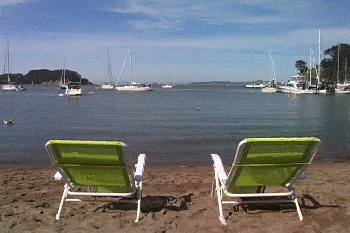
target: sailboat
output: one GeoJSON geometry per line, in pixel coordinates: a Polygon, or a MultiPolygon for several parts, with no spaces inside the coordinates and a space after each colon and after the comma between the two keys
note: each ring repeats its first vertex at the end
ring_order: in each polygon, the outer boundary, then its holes
{"type": "Polygon", "coordinates": [[[340,50],[340,44],[338,44],[338,50],[337,73],[337,85],[335,89],[335,93],[340,94],[350,94],[350,82],[347,81],[347,56],[345,59],[345,66],[344,75],[344,79],[343,83],[340,82],[339,77],[339,70],[340,50]]]}
{"type": "Polygon", "coordinates": [[[170,83],[166,84],[164,84],[163,83],[162,88],[169,89],[173,87],[173,85],[171,81],[171,80],[170,78],[170,83]]]}
{"type": "Polygon", "coordinates": [[[321,31],[319,28],[319,57],[318,62],[317,79],[317,89],[315,90],[315,94],[334,94],[335,92],[335,90],[333,88],[327,87],[324,85],[322,83],[320,75],[321,73],[321,31]]]}
{"type": "Polygon", "coordinates": [[[59,84],[59,88],[62,89],[67,89],[68,85],[66,84],[65,75],[65,60],[64,62],[64,68],[62,70],[61,79],[59,84]]]}
{"type": "Polygon", "coordinates": [[[107,65],[108,63],[107,68],[107,82],[105,82],[101,85],[101,89],[114,89],[113,80],[111,65],[110,60],[109,50],[107,47],[107,58],[108,60],[107,65]]]}
{"type": "Polygon", "coordinates": [[[270,70],[269,79],[269,83],[267,87],[262,88],[262,92],[267,93],[275,93],[277,90],[277,83],[276,76],[274,68],[272,56],[271,51],[270,54],[270,70]],[[273,69],[274,77],[273,79],[271,73],[271,68],[273,69]]]}
{"type": "Polygon", "coordinates": [[[306,89],[304,93],[313,94],[314,94],[317,88],[317,86],[315,82],[313,85],[312,80],[312,63],[313,65],[312,61],[313,61],[315,65],[316,63],[313,55],[313,49],[311,45],[310,48],[310,62],[309,67],[310,65],[309,70],[309,82],[307,84],[307,91],[306,89]]]}
{"type": "Polygon", "coordinates": [[[171,83],[169,84],[164,84],[163,83],[162,88],[169,89],[173,87],[173,84],[171,83]]]}
{"type": "Polygon", "coordinates": [[[173,87],[173,85],[171,84],[165,84],[161,86],[163,87],[162,88],[168,89],[173,87]]]}
{"type": "Polygon", "coordinates": [[[6,66],[7,68],[7,74],[8,84],[4,84],[2,85],[2,89],[5,91],[17,91],[24,90],[24,88],[20,85],[18,85],[10,81],[9,61],[9,43],[7,40],[7,47],[5,57],[4,74],[6,74],[6,66]]]}
{"type": "Polygon", "coordinates": [[[81,79],[80,82],[69,82],[67,85],[67,89],[66,87],[65,92],[64,94],[60,94],[59,96],[81,96],[82,92],[81,85],[81,79]]]}
{"type": "Polygon", "coordinates": [[[66,96],[80,96],[82,93],[81,85],[81,81],[79,82],[69,82],[66,90],[65,93],[66,96]]]}
{"type": "Polygon", "coordinates": [[[130,84],[123,86],[116,86],[115,89],[119,91],[151,91],[153,90],[151,86],[152,85],[147,86],[143,83],[132,81],[133,76],[132,63],[132,55],[131,46],[128,51],[127,55],[123,64],[123,66],[118,79],[117,83],[119,83],[119,80],[121,76],[126,60],[129,54],[130,54],[130,84]]]}

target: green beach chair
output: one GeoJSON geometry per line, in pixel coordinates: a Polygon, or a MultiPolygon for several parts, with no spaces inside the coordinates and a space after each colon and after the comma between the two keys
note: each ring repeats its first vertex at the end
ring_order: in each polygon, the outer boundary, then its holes
{"type": "Polygon", "coordinates": [[[60,219],[63,206],[66,201],[83,201],[83,199],[67,199],[68,195],[73,195],[82,197],[90,197],[87,201],[91,201],[91,197],[108,197],[113,197],[113,202],[118,201],[120,202],[137,203],[137,216],[135,222],[139,222],[142,191],[142,184],[146,155],[141,153],[138,157],[138,161],[134,168],[132,165],[132,160],[130,151],[126,144],[121,142],[109,141],[90,141],[68,140],[49,140],[46,144],[46,149],[50,156],[52,163],[58,171],[55,175],[55,180],[63,178],[66,183],[64,186],[64,190],[56,219],[60,219]]]}
{"type": "Polygon", "coordinates": [[[211,154],[213,161],[215,176],[211,196],[213,197],[215,189],[218,197],[219,213],[220,213],[219,220],[226,226],[227,222],[223,214],[222,204],[229,204],[268,203],[294,202],[301,222],[303,218],[296,196],[294,184],[297,179],[303,177],[305,168],[311,163],[321,142],[318,138],[309,137],[311,138],[247,138],[239,143],[232,166],[228,174],[226,173],[219,155],[215,154],[211,154]],[[274,186],[283,187],[283,191],[269,193],[267,189],[274,186]]]}

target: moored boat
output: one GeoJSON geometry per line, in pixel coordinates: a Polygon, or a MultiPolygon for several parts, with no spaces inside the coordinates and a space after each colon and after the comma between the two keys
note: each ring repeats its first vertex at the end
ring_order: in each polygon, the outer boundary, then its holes
{"type": "Polygon", "coordinates": [[[114,89],[113,80],[112,70],[111,66],[110,59],[109,49],[107,47],[107,60],[108,58],[107,67],[107,81],[105,82],[101,85],[101,89],[105,89],[110,90],[114,89]]]}
{"type": "Polygon", "coordinates": [[[7,40],[7,47],[5,57],[4,74],[7,67],[7,75],[8,83],[2,85],[2,89],[5,91],[21,91],[26,89],[21,85],[14,83],[16,82],[11,82],[10,77],[9,59],[9,43],[7,40]]]}
{"type": "Polygon", "coordinates": [[[173,85],[171,84],[165,84],[161,86],[163,87],[162,88],[168,89],[173,87],[173,85]]]}
{"type": "MultiPolygon", "coordinates": [[[[136,91],[140,92],[141,91],[151,91],[153,90],[151,85],[146,85],[143,83],[131,81],[129,82],[131,83],[123,86],[117,86],[114,88],[118,91],[132,91],[130,92],[136,91]]],[[[132,62],[132,55],[131,46],[129,49],[120,73],[120,74],[117,84],[119,81],[120,77],[122,73],[123,67],[124,69],[125,62],[129,54],[130,54],[130,79],[134,78],[133,77],[132,62]]]]}
{"type": "Polygon", "coordinates": [[[269,79],[269,83],[266,87],[262,88],[262,92],[267,93],[276,93],[277,91],[277,83],[276,76],[274,68],[272,56],[271,51],[270,54],[270,59],[271,57],[270,66],[269,79]],[[274,78],[272,78],[272,74],[271,73],[273,69],[274,74],[274,78]]]}
{"type": "Polygon", "coordinates": [[[151,86],[146,86],[145,84],[141,83],[135,83],[131,82],[131,84],[122,86],[119,86],[115,87],[116,90],[121,91],[151,91],[153,90],[151,86]]]}
{"type": "Polygon", "coordinates": [[[60,94],[59,96],[80,96],[82,94],[81,83],[79,82],[69,82],[67,85],[67,89],[66,87],[65,92],[64,94],[60,94]]]}
{"type": "Polygon", "coordinates": [[[291,77],[291,79],[284,85],[282,85],[277,88],[277,92],[288,93],[299,94],[303,93],[307,93],[307,83],[304,76],[298,74],[296,75],[291,77]]]}

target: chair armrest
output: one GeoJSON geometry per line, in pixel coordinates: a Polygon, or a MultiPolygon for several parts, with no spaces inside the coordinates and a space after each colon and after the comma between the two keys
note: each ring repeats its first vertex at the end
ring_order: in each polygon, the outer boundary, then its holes
{"type": "Polygon", "coordinates": [[[62,174],[61,176],[60,172],[57,171],[54,176],[55,181],[59,181],[62,180],[62,174]]]}
{"type": "Polygon", "coordinates": [[[213,162],[214,162],[214,168],[218,175],[218,177],[220,181],[222,184],[226,184],[227,178],[228,178],[224,168],[220,156],[216,154],[211,154],[213,162]]]}
{"type": "Polygon", "coordinates": [[[144,154],[140,154],[138,157],[138,161],[136,165],[135,164],[136,170],[134,174],[134,179],[138,181],[142,180],[143,179],[143,175],[145,164],[146,155],[144,154]]]}

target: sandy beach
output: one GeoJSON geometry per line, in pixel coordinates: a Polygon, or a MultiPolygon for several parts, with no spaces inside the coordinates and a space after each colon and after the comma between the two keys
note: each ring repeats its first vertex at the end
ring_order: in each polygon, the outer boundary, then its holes
{"type": "Polygon", "coordinates": [[[316,162],[307,169],[308,179],[297,182],[296,189],[304,218],[301,223],[295,209],[289,206],[252,206],[248,208],[235,208],[230,205],[224,205],[224,213],[228,222],[228,226],[222,226],[218,219],[219,212],[216,199],[211,199],[210,194],[214,171],[212,166],[166,167],[146,167],[144,186],[140,223],[133,223],[136,216],[136,207],[124,204],[117,204],[101,202],[82,203],[68,202],[65,206],[61,219],[56,222],[55,218],[63,189],[63,181],[54,181],[53,176],[55,172],[55,168],[0,168],[0,180],[1,184],[0,199],[0,232],[231,232],[235,231],[244,232],[350,232],[350,226],[350,172],[350,161],[340,161],[338,162],[316,162]]]}

